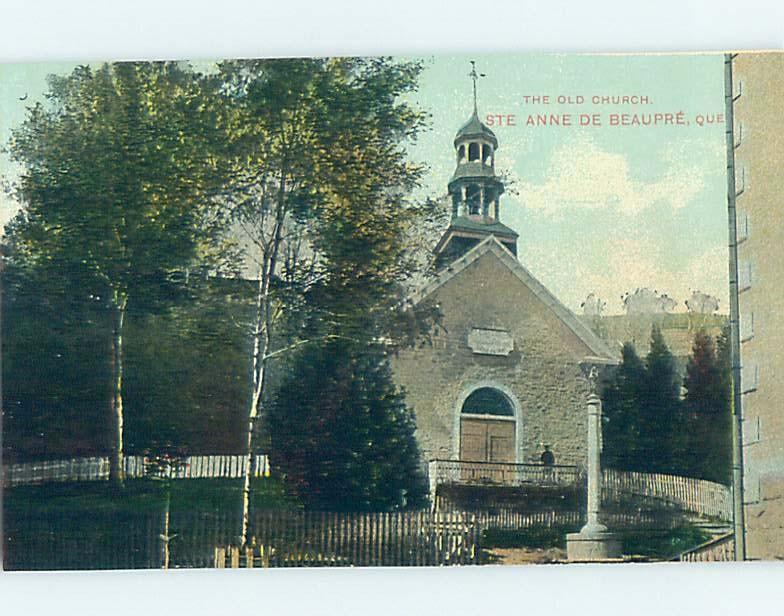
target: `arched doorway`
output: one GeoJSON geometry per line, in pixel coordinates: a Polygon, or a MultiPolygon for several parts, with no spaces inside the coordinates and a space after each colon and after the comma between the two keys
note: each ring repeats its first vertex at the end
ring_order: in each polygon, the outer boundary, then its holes
{"type": "Polygon", "coordinates": [[[501,462],[514,463],[516,459],[516,420],[514,406],[506,394],[492,387],[482,387],[473,391],[464,401],[460,413],[460,460],[476,462],[501,462]]]}

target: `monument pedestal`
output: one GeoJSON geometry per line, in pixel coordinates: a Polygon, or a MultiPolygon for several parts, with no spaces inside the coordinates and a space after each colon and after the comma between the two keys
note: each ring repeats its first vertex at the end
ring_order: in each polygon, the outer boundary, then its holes
{"type": "Polygon", "coordinates": [[[617,536],[609,532],[606,526],[600,523],[602,473],[600,461],[601,443],[601,401],[596,392],[596,381],[598,377],[598,369],[591,365],[589,377],[591,392],[587,397],[588,424],[587,489],[587,522],[578,533],[571,533],[566,535],[567,551],[567,561],[572,562],[597,562],[619,560],[622,555],[622,546],[617,536]]]}
{"type": "Polygon", "coordinates": [[[567,546],[567,561],[572,562],[599,562],[619,559],[622,555],[622,548],[620,540],[615,534],[610,532],[602,525],[591,526],[587,525],[580,532],[567,534],[566,538],[567,546]]]}

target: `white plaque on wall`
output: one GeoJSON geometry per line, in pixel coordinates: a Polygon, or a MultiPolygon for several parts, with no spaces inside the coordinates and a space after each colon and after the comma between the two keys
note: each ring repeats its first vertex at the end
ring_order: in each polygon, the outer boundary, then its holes
{"type": "Polygon", "coordinates": [[[509,331],[492,329],[473,328],[468,335],[468,345],[475,354],[479,354],[501,356],[507,356],[513,351],[514,345],[513,338],[509,331]]]}

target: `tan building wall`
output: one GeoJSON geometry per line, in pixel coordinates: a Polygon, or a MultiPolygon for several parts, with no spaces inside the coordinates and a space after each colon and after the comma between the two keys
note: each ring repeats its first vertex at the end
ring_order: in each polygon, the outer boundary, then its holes
{"type": "Polygon", "coordinates": [[[515,456],[517,462],[539,462],[544,443],[551,447],[557,464],[584,464],[586,460],[586,400],[588,386],[578,362],[592,352],[493,252],[487,252],[428,296],[437,301],[444,316],[444,332],[437,336],[432,346],[402,352],[393,364],[396,380],[407,391],[407,401],[416,414],[418,439],[425,459],[459,459],[459,419],[463,401],[475,388],[487,386],[501,390],[513,401],[517,416],[517,440],[515,456]],[[508,356],[479,355],[468,346],[468,335],[474,327],[510,331],[515,347],[508,356]]]}
{"type": "Polygon", "coordinates": [[[737,99],[734,105],[734,137],[735,141],[739,278],[739,295],[741,344],[744,463],[744,488],[747,558],[756,559],[784,558],[784,328],[781,321],[784,316],[784,261],[780,257],[784,239],[784,74],[784,53],[747,54],[738,55],[733,62],[733,85],[737,99]]]}

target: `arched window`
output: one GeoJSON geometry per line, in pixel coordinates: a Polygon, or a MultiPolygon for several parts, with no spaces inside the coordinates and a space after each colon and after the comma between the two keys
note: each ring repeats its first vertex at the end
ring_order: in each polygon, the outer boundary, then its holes
{"type": "Polygon", "coordinates": [[[468,152],[469,156],[469,161],[476,161],[480,159],[480,148],[479,143],[473,142],[469,144],[469,148],[468,152]]]}
{"type": "Polygon", "coordinates": [[[461,409],[460,428],[460,460],[474,462],[496,462],[513,463],[516,459],[516,429],[515,410],[512,402],[502,391],[489,387],[483,387],[472,392],[464,401],[461,409]]]}
{"type": "Polygon", "coordinates": [[[463,404],[461,413],[479,415],[514,416],[514,409],[512,404],[506,395],[496,389],[488,387],[484,387],[476,390],[470,394],[463,404]]]}
{"type": "Polygon", "coordinates": [[[487,165],[489,160],[491,160],[492,156],[492,146],[487,144],[483,144],[482,149],[482,163],[487,165]]]}
{"type": "Polygon", "coordinates": [[[458,149],[457,156],[457,160],[458,164],[464,161],[465,157],[465,145],[461,144],[458,149]]]}

